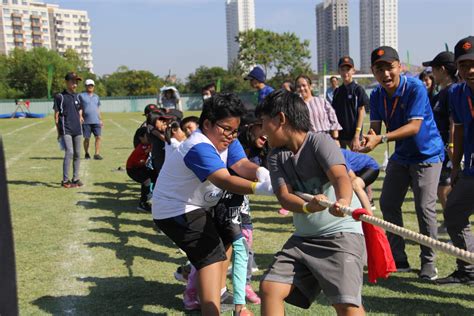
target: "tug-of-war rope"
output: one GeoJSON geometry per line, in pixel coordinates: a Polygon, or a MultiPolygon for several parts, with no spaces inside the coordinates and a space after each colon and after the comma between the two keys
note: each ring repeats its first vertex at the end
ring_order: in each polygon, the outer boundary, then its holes
{"type": "MultiPolygon", "coordinates": [[[[375,225],[384,229],[384,230],[411,240],[422,245],[441,251],[471,264],[474,264],[474,253],[461,249],[449,244],[412,231],[398,226],[373,216],[367,215],[361,215],[359,220],[375,225]]],[[[305,193],[296,192],[296,195],[309,202],[313,199],[313,195],[305,193]]],[[[341,207],[341,211],[350,216],[353,214],[354,209],[346,206],[347,207],[341,207]]],[[[336,202],[324,201],[318,201],[319,204],[325,207],[331,207],[336,202]]]]}

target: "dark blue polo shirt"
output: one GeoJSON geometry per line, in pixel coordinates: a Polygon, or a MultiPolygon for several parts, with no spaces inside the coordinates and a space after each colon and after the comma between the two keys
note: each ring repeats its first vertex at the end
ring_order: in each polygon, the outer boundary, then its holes
{"type": "Polygon", "coordinates": [[[450,112],[448,96],[449,86],[443,89],[430,100],[435,121],[443,141],[445,145],[449,143],[449,141],[450,112]]]}
{"type": "Polygon", "coordinates": [[[464,138],[463,142],[464,154],[464,169],[463,173],[468,176],[474,176],[474,119],[471,113],[468,99],[469,97],[474,107],[474,94],[466,83],[459,83],[461,84],[456,84],[450,87],[449,94],[450,108],[452,112],[452,116],[455,124],[462,124],[464,131],[464,138]]]}
{"type": "Polygon", "coordinates": [[[53,109],[59,113],[59,117],[58,128],[60,135],[70,135],[74,136],[78,135],[82,135],[82,131],[80,119],[79,111],[82,107],[77,94],[75,93],[72,94],[65,90],[54,97],[53,109]]]}
{"type": "Polygon", "coordinates": [[[372,93],[370,99],[370,115],[371,121],[384,121],[388,131],[393,131],[405,125],[412,119],[418,119],[422,120],[419,132],[414,136],[404,139],[396,141],[395,151],[389,159],[404,164],[433,163],[444,161],[444,150],[443,143],[436,125],[426,89],[420,80],[401,76],[399,85],[392,98],[389,98],[385,90],[380,84],[372,93]],[[398,98],[397,106],[391,117],[392,109],[394,102],[398,98]],[[384,99],[386,100],[387,106],[388,120],[386,117],[384,99]]]}
{"type": "Polygon", "coordinates": [[[339,139],[342,140],[349,141],[353,139],[357,125],[358,112],[361,106],[369,106],[369,99],[363,87],[352,81],[348,86],[344,85],[339,86],[334,92],[333,96],[332,105],[336,113],[339,124],[341,125],[343,129],[339,131],[339,139]]]}

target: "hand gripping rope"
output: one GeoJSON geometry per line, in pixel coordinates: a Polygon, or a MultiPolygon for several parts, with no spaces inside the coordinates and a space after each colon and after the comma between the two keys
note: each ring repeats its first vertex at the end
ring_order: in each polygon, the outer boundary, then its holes
{"type": "MultiPolygon", "coordinates": [[[[429,237],[398,226],[373,216],[365,215],[361,215],[359,220],[381,227],[385,230],[431,248],[446,253],[474,265],[474,253],[455,247],[447,243],[442,242],[429,237]]],[[[308,202],[312,200],[313,196],[307,193],[295,192],[299,197],[308,202]]],[[[341,208],[341,211],[347,215],[351,216],[354,209],[346,206],[341,208]]],[[[329,208],[336,202],[324,201],[318,201],[319,204],[329,208]]]]}

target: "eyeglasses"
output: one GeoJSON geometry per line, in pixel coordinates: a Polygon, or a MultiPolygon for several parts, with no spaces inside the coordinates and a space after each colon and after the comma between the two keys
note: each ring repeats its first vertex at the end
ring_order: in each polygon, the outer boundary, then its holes
{"type": "Polygon", "coordinates": [[[222,134],[227,137],[233,136],[231,137],[235,138],[238,137],[239,133],[239,129],[237,129],[233,130],[227,127],[225,127],[221,125],[216,122],[215,125],[222,129],[222,134]]]}

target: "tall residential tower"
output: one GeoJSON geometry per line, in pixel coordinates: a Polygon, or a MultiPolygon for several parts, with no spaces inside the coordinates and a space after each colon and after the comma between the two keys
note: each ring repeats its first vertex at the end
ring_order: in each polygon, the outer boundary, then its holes
{"type": "Polygon", "coordinates": [[[226,11],[227,45],[228,65],[229,69],[238,56],[240,44],[236,40],[236,38],[240,32],[255,29],[255,7],[254,0],[226,0],[226,11]]]}
{"type": "Polygon", "coordinates": [[[55,50],[62,54],[68,49],[74,49],[85,62],[87,68],[92,71],[93,65],[91,36],[88,16],[86,11],[72,10],[62,9],[57,5],[28,0],[0,0],[0,54],[7,54],[16,47],[27,49],[35,47],[43,47],[55,50]]]}
{"type": "Polygon", "coordinates": [[[370,73],[370,55],[373,50],[380,46],[390,46],[398,50],[398,0],[360,0],[360,43],[361,69],[363,72],[370,73]]]}
{"type": "Polygon", "coordinates": [[[323,73],[325,66],[328,73],[337,71],[338,58],[349,54],[349,37],[348,14],[348,0],[325,0],[316,6],[317,47],[318,63],[318,73],[323,73]]]}

